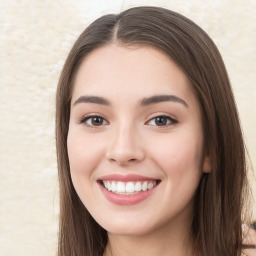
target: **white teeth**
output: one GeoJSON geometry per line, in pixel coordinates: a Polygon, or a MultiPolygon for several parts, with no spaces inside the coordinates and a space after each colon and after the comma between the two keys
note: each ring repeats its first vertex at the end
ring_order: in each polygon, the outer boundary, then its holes
{"type": "Polygon", "coordinates": [[[111,191],[111,187],[112,183],[108,181],[107,182],[107,188],[110,192],[111,191]]]}
{"type": "Polygon", "coordinates": [[[149,190],[156,186],[157,182],[155,180],[153,181],[139,181],[135,182],[129,181],[130,182],[112,181],[103,181],[103,184],[106,189],[115,193],[120,194],[131,194],[149,190]]]}
{"type": "Polygon", "coordinates": [[[116,184],[113,180],[111,186],[112,192],[116,192],[117,190],[116,184]]]}
{"type": "Polygon", "coordinates": [[[148,189],[154,188],[153,187],[153,182],[149,182],[147,188],[148,189]]]}
{"type": "Polygon", "coordinates": [[[148,185],[147,181],[144,181],[142,185],[142,190],[145,191],[147,190],[147,183],[148,185]]]}
{"type": "Polygon", "coordinates": [[[122,193],[120,192],[125,192],[125,184],[122,182],[117,182],[116,192],[122,193]]]}
{"type": "Polygon", "coordinates": [[[135,191],[137,192],[141,191],[141,182],[136,182],[135,187],[135,191]]]}
{"type": "Polygon", "coordinates": [[[125,192],[132,193],[134,192],[134,184],[132,182],[128,182],[126,185],[126,187],[125,192]]]}

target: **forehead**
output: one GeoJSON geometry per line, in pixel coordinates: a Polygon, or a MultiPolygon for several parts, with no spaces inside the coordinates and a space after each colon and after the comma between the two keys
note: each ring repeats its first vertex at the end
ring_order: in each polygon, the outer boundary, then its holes
{"type": "Polygon", "coordinates": [[[73,102],[78,97],[84,94],[100,95],[109,98],[137,98],[143,96],[151,96],[157,94],[174,94],[178,96],[187,98],[194,97],[189,80],[183,72],[171,58],[161,51],[150,46],[133,45],[128,47],[122,45],[112,44],[98,48],[90,53],[82,62],[75,77],[72,99],[73,102]]]}

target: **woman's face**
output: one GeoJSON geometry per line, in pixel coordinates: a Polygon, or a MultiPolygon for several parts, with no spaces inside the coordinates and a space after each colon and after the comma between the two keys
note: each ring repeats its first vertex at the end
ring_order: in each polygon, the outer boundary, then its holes
{"type": "Polygon", "coordinates": [[[97,222],[106,230],[115,234],[145,234],[161,228],[180,228],[190,222],[193,214],[193,197],[198,186],[202,172],[207,172],[211,169],[208,158],[203,158],[203,132],[199,105],[186,76],[170,58],[160,51],[148,46],[125,47],[113,44],[96,49],[83,60],[76,76],[72,97],[68,139],[68,152],[72,180],[77,193],[85,206],[97,222]]]}

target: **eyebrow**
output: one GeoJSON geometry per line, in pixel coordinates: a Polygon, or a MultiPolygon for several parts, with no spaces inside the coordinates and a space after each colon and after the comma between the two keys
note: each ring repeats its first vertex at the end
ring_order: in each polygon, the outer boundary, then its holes
{"type": "MultiPolygon", "coordinates": [[[[153,104],[170,101],[173,102],[179,103],[185,106],[186,107],[188,107],[188,104],[182,99],[174,95],[157,95],[146,98],[143,98],[141,102],[140,101],[140,106],[147,106],[153,104]]],[[[82,95],[84,96],[80,96],[74,103],[74,106],[80,103],[91,103],[108,106],[111,106],[111,104],[109,100],[103,97],[97,96],[92,96],[82,95]]]]}
{"type": "Polygon", "coordinates": [[[103,97],[95,96],[88,96],[84,95],[80,97],[74,102],[74,106],[80,103],[93,103],[103,105],[109,106],[111,105],[110,101],[103,97]]]}
{"type": "Polygon", "coordinates": [[[145,106],[162,102],[170,101],[180,103],[186,107],[188,107],[188,104],[182,99],[174,95],[157,95],[148,98],[144,98],[141,103],[141,106],[145,106]]]}

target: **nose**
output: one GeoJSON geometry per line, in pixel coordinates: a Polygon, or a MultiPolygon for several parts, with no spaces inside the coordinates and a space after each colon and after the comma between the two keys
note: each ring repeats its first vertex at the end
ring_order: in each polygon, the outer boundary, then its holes
{"type": "Polygon", "coordinates": [[[145,153],[143,149],[143,146],[140,139],[139,138],[139,134],[135,131],[130,128],[126,127],[127,128],[120,128],[117,132],[117,130],[112,132],[114,133],[109,140],[110,142],[107,149],[106,156],[108,160],[119,165],[124,165],[122,166],[131,165],[137,163],[141,161],[145,158],[145,153]]]}

